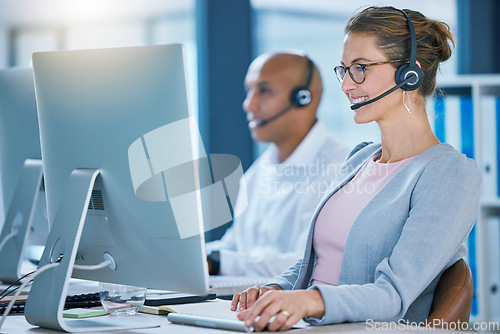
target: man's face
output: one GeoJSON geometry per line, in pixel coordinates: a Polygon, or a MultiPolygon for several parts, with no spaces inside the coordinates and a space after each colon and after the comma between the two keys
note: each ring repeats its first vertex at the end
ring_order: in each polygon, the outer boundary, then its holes
{"type": "MultiPolygon", "coordinates": [[[[245,86],[247,93],[246,97],[243,103],[243,108],[247,114],[247,121],[261,121],[269,118],[275,115],[290,105],[290,94],[294,87],[293,71],[289,70],[287,71],[277,59],[271,59],[264,62],[256,61],[250,65],[245,78],[245,86]]],[[[286,135],[286,128],[292,118],[290,112],[263,126],[251,128],[251,133],[254,140],[258,141],[271,142],[276,143],[286,135]]]]}

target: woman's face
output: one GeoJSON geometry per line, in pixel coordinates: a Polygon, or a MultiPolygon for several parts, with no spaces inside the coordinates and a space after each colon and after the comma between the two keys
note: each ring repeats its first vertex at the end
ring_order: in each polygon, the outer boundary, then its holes
{"type": "MultiPolygon", "coordinates": [[[[352,104],[360,103],[375,98],[396,85],[395,80],[395,69],[390,63],[365,67],[365,80],[360,84],[354,82],[347,72],[341,86],[343,91],[346,95],[352,104]]],[[[361,64],[367,64],[386,61],[388,60],[381,50],[376,44],[376,36],[366,33],[348,33],[345,38],[341,62],[343,66],[349,66],[354,63],[361,64]]],[[[394,115],[395,110],[399,110],[402,104],[402,90],[399,89],[377,101],[361,107],[354,111],[354,121],[359,124],[375,121],[379,122],[394,115]]],[[[354,71],[354,65],[351,69],[354,71]]]]}

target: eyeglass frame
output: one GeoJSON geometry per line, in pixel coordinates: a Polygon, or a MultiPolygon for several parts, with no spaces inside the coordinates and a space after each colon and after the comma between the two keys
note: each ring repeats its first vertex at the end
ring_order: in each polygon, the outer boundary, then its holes
{"type": "Polygon", "coordinates": [[[345,76],[341,79],[337,71],[341,68],[345,70],[356,84],[361,84],[365,81],[366,77],[366,67],[370,67],[372,66],[386,64],[400,62],[404,62],[408,60],[389,60],[391,61],[387,61],[371,63],[366,64],[354,63],[346,67],[346,66],[339,65],[334,67],[334,71],[336,75],[336,76],[340,83],[343,83],[345,76]],[[350,68],[354,65],[356,65],[361,67],[363,71],[363,79],[361,82],[357,82],[354,78],[352,72],[351,74],[350,68]]]}

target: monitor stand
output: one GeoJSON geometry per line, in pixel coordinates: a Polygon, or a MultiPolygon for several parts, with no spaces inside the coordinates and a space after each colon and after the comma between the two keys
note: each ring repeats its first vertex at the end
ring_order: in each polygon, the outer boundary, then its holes
{"type": "Polygon", "coordinates": [[[88,332],[159,327],[159,325],[137,320],[134,316],[128,317],[120,317],[110,316],[88,319],[65,319],[62,314],[70,280],[86,217],[92,191],[99,173],[98,169],[75,169],[70,176],[59,209],[55,216],[40,263],[39,268],[51,263],[59,262],[59,265],[40,274],[33,281],[25,307],[25,318],[30,324],[41,327],[69,332],[88,332]]]}
{"type": "Polygon", "coordinates": [[[36,206],[42,178],[42,161],[39,159],[26,159],[23,165],[20,177],[15,189],[13,197],[6,213],[6,216],[0,237],[0,280],[4,283],[11,283],[17,281],[20,276],[20,269],[29,235],[36,206]]]}

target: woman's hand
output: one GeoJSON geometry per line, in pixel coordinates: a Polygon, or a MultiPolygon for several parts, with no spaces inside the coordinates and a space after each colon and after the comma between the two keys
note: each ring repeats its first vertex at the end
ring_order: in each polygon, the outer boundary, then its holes
{"type": "Polygon", "coordinates": [[[232,301],[231,306],[231,310],[234,311],[238,310],[238,303],[239,305],[239,311],[244,310],[252,306],[259,297],[265,293],[270,290],[281,290],[280,286],[266,286],[262,287],[258,286],[253,287],[249,288],[240,293],[234,295],[232,301]]]}
{"type": "MultiPolygon", "coordinates": [[[[277,291],[268,291],[262,295],[253,305],[242,311],[238,314],[238,318],[244,322],[247,327],[254,326],[255,330],[260,331],[266,328],[271,331],[285,330],[289,329],[300,320],[305,317],[314,317],[320,319],[324,316],[324,302],[319,291],[315,289],[309,290],[277,291]],[[273,321],[270,324],[271,317],[275,317],[273,321]],[[257,316],[261,318],[256,321],[257,316]]],[[[255,295],[257,291],[252,291],[255,295]]]]}

